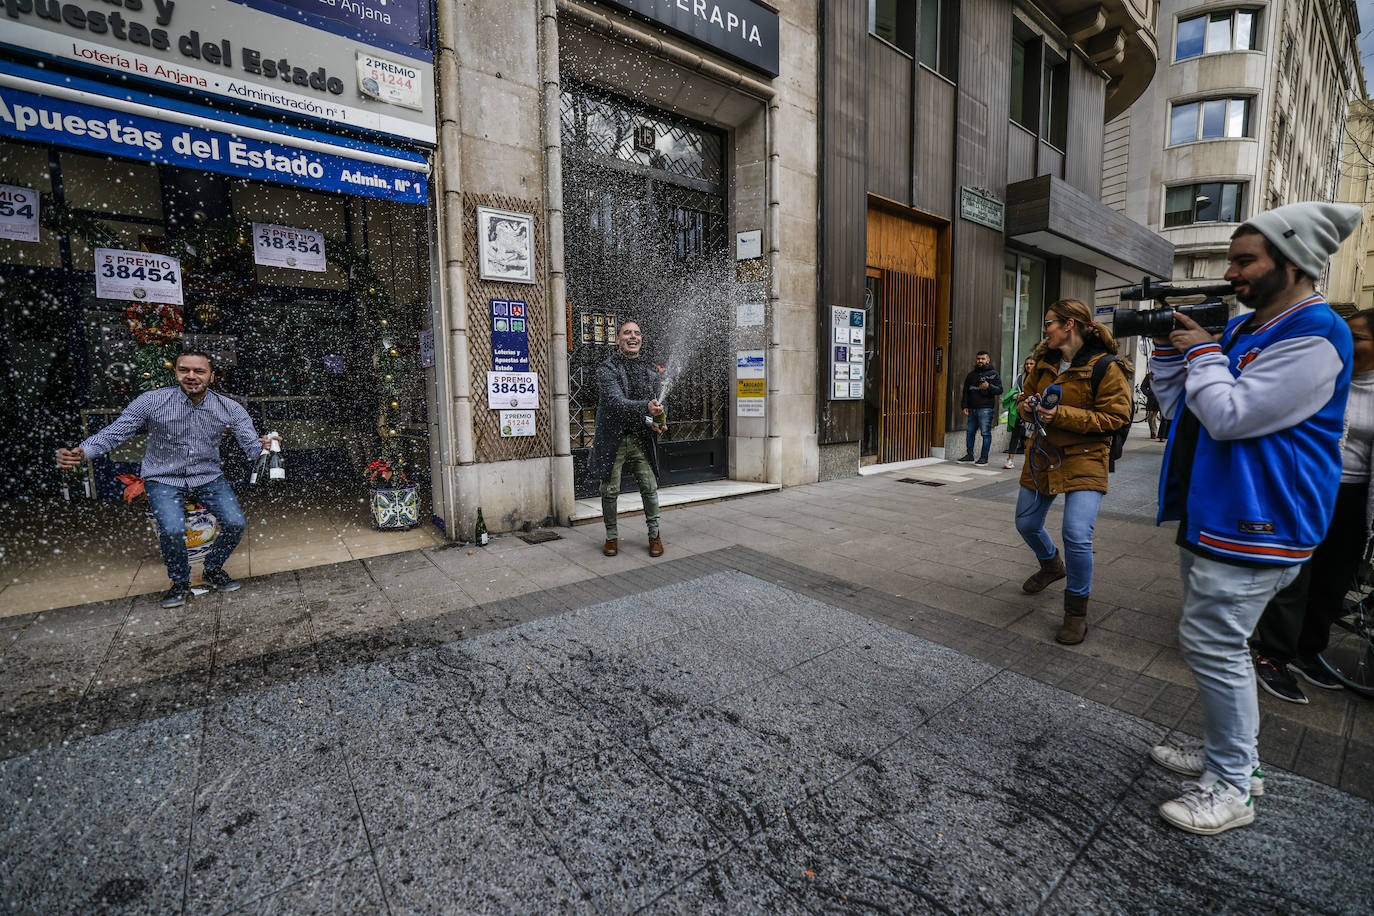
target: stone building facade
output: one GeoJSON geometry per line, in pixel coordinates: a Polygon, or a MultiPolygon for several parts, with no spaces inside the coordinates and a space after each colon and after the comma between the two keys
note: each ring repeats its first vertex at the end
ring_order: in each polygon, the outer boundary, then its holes
{"type": "Polygon", "coordinates": [[[725,0],[704,5],[576,0],[482,0],[437,5],[439,114],[438,243],[444,299],[435,357],[448,370],[439,384],[443,513],[460,533],[471,529],[478,507],[493,530],[573,517],[577,500],[596,494],[584,465],[595,428],[595,367],[612,352],[615,323],[633,317],[646,331],[646,354],[676,370],[661,486],[723,478],[786,485],[815,480],[815,340],[817,33],[814,4],[725,0]],[[502,418],[503,399],[489,390],[498,312],[514,301],[528,314],[528,369],[539,378],[532,436],[511,437],[502,418]],[[479,207],[527,216],[534,241],[530,281],[493,278],[484,268],[479,207]]]}
{"type": "Polygon", "coordinates": [[[1327,290],[1329,300],[1337,310],[1351,312],[1374,307],[1374,179],[1374,113],[1374,107],[1368,100],[1360,99],[1351,102],[1347,113],[1345,138],[1341,156],[1341,175],[1337,200],[1362,206],[1364,212],[1363,219],[1353,234],[1332,259],[1327,290]]]}
{"type": "MultiPolygon", "coordinates": [[[[1226,269],[1225,254],[1232,231],[1250,215],[1291,201],[1336,199],[1346,107],[1351,97],[1364,95],[1356,45],[1359,24],[1353,0],[1271,0],[1267,2],[1160,0],[1158,18],[1162,64],[1145,94],[1106,125],[1102,199],[1115,209],[1161,233],[1176,246],[1172,280],[1201,284],[1219,283],[1226,269]]],[[[1111,301],[1115,292],[1105,288],[1101,301],[1111,301]]]]}

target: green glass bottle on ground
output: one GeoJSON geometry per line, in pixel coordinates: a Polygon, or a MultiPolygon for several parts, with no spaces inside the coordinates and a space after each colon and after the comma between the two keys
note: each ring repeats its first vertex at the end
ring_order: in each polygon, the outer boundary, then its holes
{"type": "Polygon", "coordinates": [[[483,516],[482,509],[479,507],[477,511],[477,516],[474,535],[474,542],[479,546],[486,546],[489,542],[490,538],[483,516]]]}

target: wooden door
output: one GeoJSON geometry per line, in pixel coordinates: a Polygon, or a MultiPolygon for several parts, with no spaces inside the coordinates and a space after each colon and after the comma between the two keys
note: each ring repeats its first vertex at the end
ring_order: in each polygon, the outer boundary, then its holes
{"type": "Polygon", "coordinates": [[[929,456],[932,445],[936,396],[932,359],[935,347],[935,279],[890,270],[883,272],[883,313],[881,317],[878,356],[881,363],[881,415],[879,419],[879,462],[903,461],[929,456]]]}
{"type": "Polygon", "coordinates": [[[874,358],[879,391],[868,407],[879,415],[865,417],[865,426],[877,430],[877,461],[884,463],[928,457],[934,444],[939,397],[935,352],[939,345],[937,322],[938,309],[939,229],[888,207],[869,207],[867,243],[869,274],[879,280],[876,299],[877,351],[874,358]]]}

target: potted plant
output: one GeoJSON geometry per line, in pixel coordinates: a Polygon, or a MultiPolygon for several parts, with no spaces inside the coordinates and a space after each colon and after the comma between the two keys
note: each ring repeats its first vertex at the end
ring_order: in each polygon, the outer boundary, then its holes
{"type": "Polygon", "coordinates": [[[420,506],[418,486],[409,482],[402,469],[401,459],[378,458],[367,467],[366,473],[370,489],[369,500],[374,527],[381,530],[404,530],[415,527],[420,522],[420,506]]]}
{"type": "MultiPolygon", "coordinates": [[[[188,561],[192,563],[202,562],[211,550],[219,532],[218,519],[202,505],[188,500],[185,507],[186,530],[185,537],[188,561]]],[[[127,504],[141,498],[147,499],[143,480],[135,474],[118,475],[117,480],[125,486],[123,497],[127,504]]],[[[156,517],[148,505],[146,513],[155,535],[159,535],[156,517]]]]}

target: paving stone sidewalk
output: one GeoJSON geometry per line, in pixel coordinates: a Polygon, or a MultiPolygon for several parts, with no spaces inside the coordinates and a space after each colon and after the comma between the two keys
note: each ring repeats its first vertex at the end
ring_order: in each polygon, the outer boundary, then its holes
{"type": "Polygon", "coordinates": [[[1149,524],[1155,453],[1138,447],[1118,472],[1098,525],[1092,630],[1082,647],[1052,645],[1060,597],[1019,593],[1028,558],[1010,523],[1011,476],[941,464],[665,513],[666,557],[655,562],[635,548],[636,519],[621,520],[622,555],[601,557],[599,525],[559,530],[562,539],[533,546],[505,536],[486,549],[454,546],[264,577],[169,613],[148,596],[0,620],[0,795],[9,813],[0,826],[0,909],[27,912],[379,911],[584,911],[1137,910],[1365,912],[1373,893],[1362,845],[1374,824],[1374,703],[1336,693],[1295,708],[1262,696],[1261,756],[1277,776],[1254,826],[1206,841],[1166,829],[1154,811],[1176,780],[1145,762],[1145,747],[1172,731],[1197,734],[1201,711],[1176,647],[1177,585],[1173,531],[1149,524]],[[1333,849],[1320,865],[1307,849],[1333,849]]]}
{"type": "MultiPolygon", "coordinates": [[[[1374,873],[1349,864],[1363,860],[1374,804],[1292,773],[1272,773],[1256,826],[1211,839],[1182,834],[1162,824],[1154,808],[1176,788],[1176,778],[1147,763],[1145,750],[1169,729],[807,596],[806,571],[762,561],[772,578],[792,578],[791,589],[729,567],[759,564],[758,555],[729,551],[663,570],[671,584],[478,636],[426,647],[393,645],[375,661],[292,677],[225,699],[29,752],[0,763],[0,790],[8,799],[0,896],[6,910],[41,912],[560,912],[1081,911],[1363,912],[1374,895],[1374,873]]],[[[843,588],[827,580],[810,591],[843,588]]]]}

